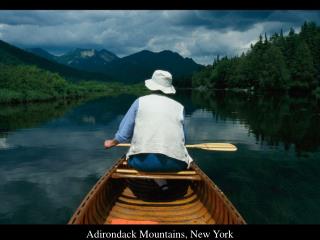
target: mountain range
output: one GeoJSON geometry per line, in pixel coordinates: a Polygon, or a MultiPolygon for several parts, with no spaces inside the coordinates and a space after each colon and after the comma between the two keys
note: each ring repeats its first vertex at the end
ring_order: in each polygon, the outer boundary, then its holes
{"type": "Polygon", "coordinates": [[[153,52],[144,50],[131,55],[120,58],[116,54],[104,49],[100,50],[92,49],[75,49],[60,56],[56,56],[40,48],[35,48],[24,50],[0,40],[0,63],[14,65],[34,65],[41,69],[60,74],[68,80],[77,81],[89,80],[111,82],[120,82],[128,84],[132,84],[141,82],[146,79],[150,78],[154,70],[159,69],[167,70],[172,73],[175,86],[191,86],[191,75],[196,71],[200,70],[203,66],[194,62],[191,58],[185,58],[177,53],[167,50],[159,52],[153,52]]]}
{"type": "Polygon", "coordinates": [[[34,54],[55,62],[80,70],[84,70],[88,72],[98,73],[106,75],[121,82],[128,83],[138,83],[145,79],[150,78],[154,70],[161,69],[171,72],[178,85],[188,85],[181,82],[186,80],[185,79],[190,78],[193,72],[200,70],[203,66],[194,62],[191,58],[185,58],[177,53],[167,50],[159,52],[153,52],[145,50],[121,58],[109,51],[104,49],[100,50],[92,49],[82,49],[78,48],[59,56],[55,56],[40,48],[31,48],[26,50],[34,54]]]}

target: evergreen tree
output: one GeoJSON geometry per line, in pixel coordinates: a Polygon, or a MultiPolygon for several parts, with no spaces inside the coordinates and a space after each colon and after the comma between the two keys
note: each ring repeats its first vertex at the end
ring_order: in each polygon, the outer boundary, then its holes
{"type": "Polygon", "coordinates": [[[271,45],[265,52],[263,56],[264,69],[261,71],[260,82],[260,88],[268,90],[272,90],[285,89],[289,79],[289,72],[286,65],[284,57],[280,49],[276,46],[271,45]]]}
{"type": "Polygon", "coordinates": [[[293,59],[291,63],[291,76],[292,80],[290,86],[292,88],[304,90],[310,89],[315,87],[316,86],[315,77],[315,72],[312,55],[307,44],[303,41],[299,41],[294,52],[293,59]]]}
{"type": "Polygon", "coordinates": [[[303,41],[307,44],[310,50],[313,60],[314,68],[316,75],[317,85],[319,85],[320,83],[320,60],[319,62],[320,56],[320,28],[316,26],[317,25],[313,22],[306,22],[302,25],[301,29],[300,36],[303,41]]]}

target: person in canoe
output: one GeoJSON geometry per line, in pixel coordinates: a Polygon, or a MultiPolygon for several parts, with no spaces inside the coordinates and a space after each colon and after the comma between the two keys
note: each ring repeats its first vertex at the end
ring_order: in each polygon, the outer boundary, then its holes
{"type": "Polygon", "coordinates": [[[149,95],[143,96],[136,99],[122,120],[114,139],[104,141],[104,147],[108,149],[115,146],[120,143],[131,141],[131,146],[126,156],[128,160],[128,165],[133,168],[141,171],[150,172],[162,172],[179,171],[187,169],[193,161],[188,152],[185,146],[184,109],[182,105],[168,96],[171,94],[175,94],[176,90],[172,84],[172,76],[168,71],[156,70],[153,74],[151,79],[145,80],[145,86],[153,92],[149,95]]]}

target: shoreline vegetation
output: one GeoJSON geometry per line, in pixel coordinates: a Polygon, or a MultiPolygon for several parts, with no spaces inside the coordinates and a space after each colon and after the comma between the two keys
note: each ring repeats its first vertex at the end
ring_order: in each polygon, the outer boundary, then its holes
{"type": "Polygon", "coordinates": [[[31,65],[8,65],[0,63],[0,103],[17,103],[40,102],[64,99],[93,98],[103,96],[112,96],[120,94],[138,94],[144,91],[142,84],[125,85],[121,83],[113,82],[83,81],[75,83],[68,81],[60,75],[31,65]]]}
{"type": "Polygon", "coordinates": [[[308,96],[312,97],[317,100],[320,100],[320,87],[308,92],[309,91],[300,91],[280,90],[262,90],[264,91],[253,89],[255,88],[235,88],[237,87],[231,88],[209,88],[205,86],[198,86],[200,87],[192,88],[188,88],[188,90],[194,90],[197,92],[207,93],[220,92],[218,91],[226,92],[239,93],[243,93],[253,95],[269,95],[271,94],[278,95],[280,94],[284,96],[293,96],[308,97],[308,96]]]}
{"type": "Polygon", "coordinates": [[[17,104],[13,103],[1,105],[0,118],[0,127],[1,125],[0,134],[0,139],[6,137],[8,134],[8,132],[15,131],[22,128],[32,128],[50,120],[63,116],[66,112],[74,107],[81,105],[84,102],[80,99],[75,99],[61,100],[59,99],[55,101],[44,101],[33,103],[35,102],[30,102],[26,104],[17,104]]]}
{"type": "Polygon", "coordinates": [[[301,31],[297,33],[291,28],[287,36],[284,36],[283,32],[274,33],[269,39],[265,33],[264,40],[261,34],[257,43],[252,44],[249,50],[239,56],[231,57],[216,58],[212,65],[208,65],[202,70],[194,74],[192,78],[192,86],[201,90],[211,91],[213,89],[247,89],[246,91],[266,92],[269,91],[282,91],[292,93],[307,93],[320,98],[320,27],[313,22],[306,22],[301,27],[301,31]]]}

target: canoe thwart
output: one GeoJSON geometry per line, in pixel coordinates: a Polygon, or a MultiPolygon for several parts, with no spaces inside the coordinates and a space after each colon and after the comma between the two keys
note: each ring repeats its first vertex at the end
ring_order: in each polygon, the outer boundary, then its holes
{"type": "MultiPolygon", "coordinates": [[[[210,151],[237,151],[237,147],[234,145],[230,143],[201,143],[199,144],[192,144],[184,145],[188,148],[193,148],[205,150],[210,151]]],[[[129,143],[122,143],[117,145],[119,147],[129,147],[132,145],[129,143]]]]}
{"type": "Polygon", "coordinates": [[[115,170],[117,171],[115,172],[119,173],[123,173],[138,174],[142,174],[140,173],[147,174],[154,174],[169,175],[167,174],[174,175],[195,175],[197,174],[196,171],[186,171],[170,172],[143,172],[132,169],[123,169],[119,168],[115,170]]]}
{"type": "Polygon", "coordinates": [[[135,173],[128,173],[116,172],[112,174],[112,178],[131,178],[150,179],[166,179],[185,180],[193,180],[197,181],[201,180],[201,177],[197,174],[176,174],[166,173],[168,174],[160,173],[162,174],[154,173],[139,173],[141,172],[135,173]]]}

